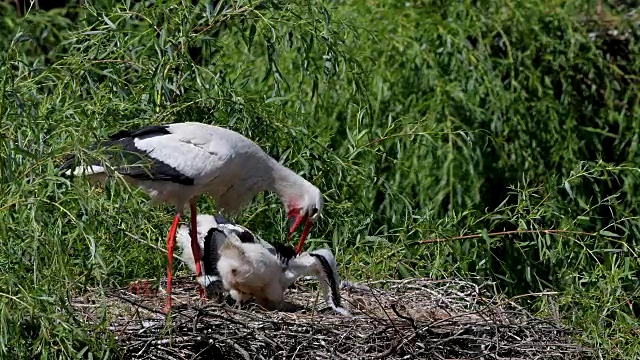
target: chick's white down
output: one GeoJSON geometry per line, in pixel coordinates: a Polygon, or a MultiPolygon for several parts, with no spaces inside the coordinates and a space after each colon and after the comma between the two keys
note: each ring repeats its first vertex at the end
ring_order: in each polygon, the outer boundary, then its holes
{"type": "MultiPolygon", "coordinates": [[[[279,309],[283,303],[285,290],[298,279],[303,276],[312,275],[318,279],[326,304],[339,314],[348,315],[347,311],[341,307],[339,289],[340,281],[336,270],[337,266],[334,256],[329,249],[320,249],[295,256],[294,250],[281,245],[277,248],[261,239],[242,226],[230,223],[220,217],[216,218],[210,215],[202,214],[198,216],[198,243],[203,254],[202,266],[205,270],[198,280],[205,287],[209,289],[222,286],[236,302],[242,302],[254,297],[257,303],[268,309],[279,309]],[[216,266],[206,265],[207,259],[216,266]]],[[[177,233],[177,243],[181,251],[181,259],[194,272],[195,266],[190,244],[189,229],[183,225],[177,233]]]]}
{"type": "Polygon", "coordinates": [[[277,308],[282,303],[286,287],[283,276],[285,268],[283,264],[265,248],[259,244],[243,243],[232,234],[226,240],[219,249],[220,258],[217,264],[217,268],[225,290],[230,291],[230,295],[237,301],[244,301],[251,296],[255,297],[257,303],[264,307],[272,309],[277,308]]]}

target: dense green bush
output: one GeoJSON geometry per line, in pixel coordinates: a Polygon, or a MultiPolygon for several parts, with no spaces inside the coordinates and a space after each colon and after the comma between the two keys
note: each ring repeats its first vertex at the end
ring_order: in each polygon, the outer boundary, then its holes
{"type": "MultiPolygon", "coordinates": [[[[640,244],[638,140],[640,132],[637,27],[619,15],[615,29],[629,34],[607,35],[606,24],[584,20],[596,11],[577,2],[423,1],[132,1],[96,0],[79,7],[30,12],[19,18],[9,3],[1,3],[0,37],[0,147],[0,353],[4,357],[108,357],[116,351],[107,332],[95,338],[69,308],[69,297],[88,289],[106,289],[140,277],[158,277],[164,274],[164,236],[172,213],[168,207],[150,208],[144,195],[117,182],[101,188],[59,177],[55,169],[66,154],[82,154],[90,143],[122,128],[171,122],[192,121],[219,124],[244,133],[263,146],[265,150],[319,186],[327,198],[325,213],[308,246],[328,243],[337,254],[343,276],[350,278],[425,276],[438,277],[478,275],[496,281],[498,291],[513,295],[552,290],[560,293],[556,299],[567,322],[584,330],[583,340],[613,358],[638,356],[640,347],[637,324],[640,297],[637,250],[640,244]],[[468,239],[450,238],[463,235],[478,235],[468,239]]],[[[275,196],[264,194],[236,219],[267,238],[280,238],[285,230],[284,214],[275,196]]],[[[546,313],[550,299],[537,297],[527,305],[546,313]]],[[[200,199],[201,212],[216,211],[211,199],[200,199]]]]}

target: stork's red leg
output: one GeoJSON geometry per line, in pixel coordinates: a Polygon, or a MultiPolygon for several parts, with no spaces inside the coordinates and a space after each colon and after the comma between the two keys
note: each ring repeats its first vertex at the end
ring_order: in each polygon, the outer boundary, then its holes
{"type": "Polygon", "coordinates": [[[172,269],[173,253],[175,245],[176,237],[176,233],[179,222],[181,216],[181,212],[177,212],[175,216],[167,237],[168,264],[167,275],[167,295],[166,304],[164,310],[165,313],[169,313],[171,308],[172,303],[171,299],[172,277],[172,269]]]}
{"type": "MultiPolygon", "coordinates": [[[[197,213],[196,199],[192,199],[190,202],[191,230],[191,247],[194,259],[196,272],[196,276],[199,277],[201,276],[201,251],[200,247],[198,243],[197,234],[197,213]]],[[[202,286],[199,282],[199,290],[202,300],[206,299],[204,288],[202,286]]]]}

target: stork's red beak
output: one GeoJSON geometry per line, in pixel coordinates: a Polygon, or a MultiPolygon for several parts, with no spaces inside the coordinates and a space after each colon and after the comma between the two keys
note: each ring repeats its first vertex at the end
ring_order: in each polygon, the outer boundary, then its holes
{"type": "Polygon", "coordinates": [[[289,237],[288,235],[289,240],[290,240],[297,227],[305,220],[305,225],[302,232],[299,242],[296,249],[296,254],[301,254],[304,243],[309,233],[312,223],[310,220],[308,215],[299,215],[299,214],[295,216],[295,218],[291,217],[292,221],[294,218],[295,220],[289,231],[289,237]]]}

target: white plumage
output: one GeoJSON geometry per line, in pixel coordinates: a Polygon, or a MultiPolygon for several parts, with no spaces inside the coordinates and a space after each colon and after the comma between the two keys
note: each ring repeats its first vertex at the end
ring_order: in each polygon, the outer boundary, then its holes
{"type": "MultiPolygon", "coordinates": [[[[207,214],[199,214],[197,217],[197,239],[201,255],[200,262],[201,268],[206,268],[208,261],[212,263],[209,271],[203,272],[197,279],[201,286],[207,289],[212,286],[212,291],[218,290],[215,283],[222,281],[215,267],[219,258],[218,251],[226,240],[226,236],[221,236],[214,237],[214,230],[217,229],[223,232],[225,235],[232,234],[241,238],[245,241],[253,242],[259,244],[273,254],[278,253],[272,245],[265,241],[243,226],[232,223],[220,216],[215,216],[207,214]],[[205,247],[205,243],[207,240],[212,242],[209,248],[205,247]]],[[[181,250],[179,258],[196,274],[196,263],[190,245],[191,244],[190,231],[187,226],[181,225],[177,232],[177,245],[181,250]]]]}
{"type": "Polygon", "coordinates": [[[283,300],[285,288],[283,284],[283,274],[286,268],[279,260],[259,244],[251,243],[242,243],[234,234],[226,235],[220,232],[214,236],[225,239],[218,250],[220,257],[216,266],[224,289],[230,292],[231,297],[239,303],[255,297],[256,303],[270,309],[277,309],[283,300]]]}
{"type": "MultiPolygon", "coordinates": [[[[326,304],[339,314],[350,315],[341,305],[339,290],[340,283],[335,258],[329,249],[321,249],[296,255],[294,249],[280,244],[272,245],[259,238],[244,227],[227,222],[222,218],[217,219],[210,215],[198,215],[198,225],[207,230],[198,234],[198,241],[203,254],[202,265],[205,270],[199,281],[203,286],[215,289],[214,291],[226,290],[235,301],[242,302],[254,297],[257,303],[269,309],[278,309],[283,303],[285,290],[302,276],[313,275],[318,279],[326,304]]],[[[189,230],[183,225],[178,232],[178,246],[182,249],[180,258],[194,271],[195,266],[189,243],[189,230]]]]}
{"type": "MultiPolygon", "coordinates": [[[[318,219],[323,208],[323,198],[318,188],[269,156],[256,144],[239,133],[216,126],[192,122],[187,122],[120,131],[94,147],[106,153],[106,160],[97,160],[86,166],[77,166],[73,156],[60,167],[64,174],[70,176],[86,175],[95,180],[100,181],[111,172],[117,172],[127,181],[148,193],[153,204],[165,203],[172,204],[177,211],[167,237],[168,263],[167,303],[165,309],[169,312],[171,305],[172,260],[176,232],[184,207],[190,204],[191,226],[194,231],[191,235],[191,246],[196,260],[200,256],[197,244],[196,203],[199,196],[205,192],[214,198],[219,211],[229,214],[236,213],[242,209],[259,193],[265,191],[275,192],[283,203],[288,217],[293,223],[289,232],[289,237],[302,222],[306,223],[296,249],[300,253],[311,226],[318,219]]],[[[195,261],[196,275],[201,276],[199,261],[195,261]]]]}

